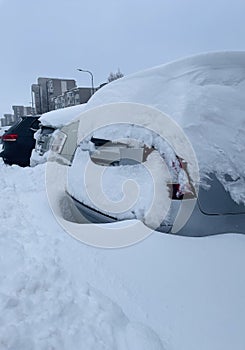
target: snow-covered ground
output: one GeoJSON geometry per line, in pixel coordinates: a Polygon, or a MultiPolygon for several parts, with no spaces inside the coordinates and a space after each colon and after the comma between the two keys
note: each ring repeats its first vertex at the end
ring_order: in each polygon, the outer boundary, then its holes
{"type": "MultiPolygon", "coordinates": [[[[140,350],[231,350],[245,350],[245,235],[230,234],[201,238],[188,238],[154,232],[151,236],[139,243],[126,248],[109,250],[92,247],[75,240],[58,225],[48,204],[45,186],[45,163],[32,168],[9,167],[0,162],[1,192],[0,211],[1,224],[0,235],[0,350],[71,350],[75,349],[140,350]]],[[[234,54],[235,60],[229,56],[215,56],[217,68],[213,69],[208,57],[195,62],[191,59],[187,62],[188,70],[178,63],[170,66],[160,74],[158,68],[148,73],[154,75],[154,85],[159,77],[159,96],[145,84],[141,74],[110,84],[97,92],[91,100],[90,107],[109,102],[117,102],[124,92],[123,101],[139,102],[163,109],[181,123],[184,117],[196,115],[195,124],[188,119],[185,130],[190,138],[195,133],[201,136],[206,135],[207,144],[202,141],[196,145],[197,154],[202,156],[206,144],[213,145],[213,140],[208,133],[209,129],[200,129],[200,125],[212,114],[212,118],[222,126],[217,133],[219,143],[216,149],[234,152],[226,164],[232,176],[234,171],[240,175],[239,190],[233,189],[229,190],[237,200],[242,199],[244,194],[244,98],[236,90],[245,86],[244,53],[234,54]],[[240,123],[238,129],[231,129],[232,143],[223,142],[221,130],[233,126],[228,117],[225,123],[220,116],[227,111],[227,116],[240,123]],[[195,92],[198,103],[187,103],[195,92]],[[226,91],[221,100],[217,96],[221,89],[226,91]],[[166,83],[163,94],[162,77],[166,83]],[[219,70],[219,66],[226,66],[226,70],[219,70]],[[144,100],[134,97],[144,95],[144,100]],[[158,104],[161,94],[162,107],[158,104]],[[215,111],[215,100],[219,106],[215,111]],[[229,73],[223,74],[230,66],[229,73]],[[129,92],[129,80],[132,84],[129,92]],[[205,113],[200,113],[202,106],[205,113]]],[[[219,150],[220,158],[215,157],[215,152],[211,154],[217,166],[227,158],[219,150]]],[[[209,164],[203,162],[203,170],[209,164]]]]}
{"type": "Polygon", "coordinates": [[[245,276],[244,272],[245,260],[245,235],[228,235],[196,239],[178,237],[155,233],[139,244],[123,249],[107,250],[90,247],[75,240],[62,230],[54,218],[47,201],[44,182],[45,165],[39,165],[33,168],[10,167],[0,163],[1,183],[1,191],[0,214],[1,218],[0,245],[1,276],[0,297],[1,312],[0,321],[0,349],[22,350],[31,349],[104,349],[156,350],[161,349],[206,350],[229,349],[243,350],[245,346],[245,276]]]}
{"type": "Polygon", "coordinates": [[[48,204],[46,196],[44,176],[45,165],[24,169],[17,166],[9,167],[1,163],[0,167],[1,179],[1,205],[0,214],[1,218],[0,245],[1,270],[0,305],[1,310],[0,323],[0,349],[24,350],[31,349],[128,349],[154,349],[159,350],[164,348],[160,339],[149,326],[137,323],[142,317],[137,317],[137,313],[144,312],[128,295],[129,292],[125,286],[122,291],[136,313],[136,318],[132,312],[129,319],[124,312],[120,300],[117,295],[122,286],[123,280],[118,278],[115,270],[112,274],[107,266],[103,267],[103,258],[97,250],[84,246],[75,241],[60,228],[54,218],[48,204]],[[111,295],[109,299],[105,294],[111,295]]]}

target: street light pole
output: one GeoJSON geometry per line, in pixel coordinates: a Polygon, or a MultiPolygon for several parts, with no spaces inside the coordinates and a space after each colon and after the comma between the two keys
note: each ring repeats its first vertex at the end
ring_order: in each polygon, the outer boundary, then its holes
{"type": "Polygon", "coordinates": [[[92,88],[91,93],[91,97],[94,93],[94,78],[92,72],[88,70],[78,69],[77,68],[78,71],[83,72],[89,73],[91,77],[91,84],[92,88]]]}

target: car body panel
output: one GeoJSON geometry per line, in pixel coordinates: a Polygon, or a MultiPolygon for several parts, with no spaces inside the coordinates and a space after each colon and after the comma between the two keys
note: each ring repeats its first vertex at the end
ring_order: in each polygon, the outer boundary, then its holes
{"type": "MultiPolygon", "coordinates": [[[[220,198],[216,197],[216,200],[213,196],[213,201],[217,202],[213,204],[216,209],[216,214],[205,213],[202,209],[207,208],[210,202],[208,193],[216,190],[218,188],[217,196],[221,196],[221,198],[225,198],[229,195],[224,188],[220,189],[219,186],[222,186],[214,174],[209,174],[210,182],[209,180],[210,188],[206,189],[201,186],[199,190],[198,200],[196,201],[193,212],[185,225],[179,231],[174,232],[173,228],[176,215],[182,201],[173,200],[170,209],[171,213],[170,218],[172,219],[164,220],[162,224],[155,230],[160,232],[184,236],[196,237],[200,237],[219,234],[232,233],[236,233],[245,234],[245,206],[241,204],[240,205],[236,203],[230,198],[229,203],[230,212],[224,213],[222,205],[218,212],[218,204],[222,202],[220,198]],[[203,207],[199,205],[201,202],[203,207]],[[233,203],[233,207],[231,207],[231,203],[233,203]]],[[[73,201],[75,205],[84,217],[92,223],[111,223],[119,221],[112,216],[104,214],[84,204],[72,197],[68,194],[73,201]]]]}
{"type": "MultiPolygon", "coordinates": [[[[197,202],[191,215],[185,226],[175,233],[172,232],[173,225],[164,222],[155,230],[160,232],[184,236],[195,237],[200,237],[219,234],[230,233],[238,233],[245,234],[245,213],[241,213],[238,215],[229,214],[225,215],[209,215],[205,214],[201,211],[199,206],[197,202]]],[[[89,222],[94,223],[110,223],[117,222],[117,219],[99,212],[92,208],[78,201],[74,198],[70,196],[74,203],[77,208],[81,213],[89,222]]]]}

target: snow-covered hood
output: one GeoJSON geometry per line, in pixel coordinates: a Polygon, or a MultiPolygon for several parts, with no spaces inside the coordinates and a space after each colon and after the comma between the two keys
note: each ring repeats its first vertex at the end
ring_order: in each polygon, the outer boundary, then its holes
{"type": "Polygon", "coordinates": [[[49,126],[55,128],[60,128],[62,127],[66,124],[70,122],[83,112],[86,106],[86,104],[80,104],[78,105],[61,109],[55,110],[45,113],[40,117],[40,121],[43,126],[49,126]]]}

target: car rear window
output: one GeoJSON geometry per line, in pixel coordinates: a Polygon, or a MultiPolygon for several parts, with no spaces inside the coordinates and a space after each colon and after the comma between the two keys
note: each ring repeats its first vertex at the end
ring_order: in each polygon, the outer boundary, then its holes
{"type": "Polygon", "coordinates": [[[38,125],[39,123],[38,118],[30,117],[22,117],[13,125],[6,131],[6,134],[9,134],[15,132],[22,132],[20,133],[26,132],[24,133],[28,132],[30,127],[32,127],[36,129],[38,129],[38,125]]]}

